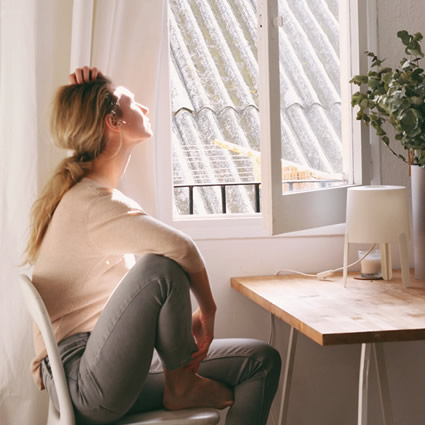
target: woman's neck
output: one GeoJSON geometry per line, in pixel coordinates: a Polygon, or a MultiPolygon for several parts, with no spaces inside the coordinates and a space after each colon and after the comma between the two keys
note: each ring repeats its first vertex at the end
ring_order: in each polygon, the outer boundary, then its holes
{"type": "Polygon", "coordinates": [[[120,181],[126,169],[131,156],[131,149],[124,150],[122,147],[119,152],[113,155],[111,155],[106,151],[93,161],[92,166],[92,170],[85,176],[106,187],[117,188],[120,181]]]}

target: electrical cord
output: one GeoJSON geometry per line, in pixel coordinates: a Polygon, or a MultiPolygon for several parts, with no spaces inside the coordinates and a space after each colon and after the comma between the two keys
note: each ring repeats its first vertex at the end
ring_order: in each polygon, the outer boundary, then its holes
{"type": "MultiPolygon", "coordinates": [[[[339,271],[344,269],[344,267],[340,267],[336,269],[332,269],[316,273],[317,274],[311,274],[298,271],[289,269],[285,269],[279,270],[276,274],[277,276],[283,273],[288,273],[297,274],[308,277],[314,277],[320,280],[324,280],[335,273],[339,271]]],[[[347,266],[347,269],[356,265],[364,259],[372,252],[376,245],[377,244],[373,244],[365,254],[360,258],[347,266]]]]}

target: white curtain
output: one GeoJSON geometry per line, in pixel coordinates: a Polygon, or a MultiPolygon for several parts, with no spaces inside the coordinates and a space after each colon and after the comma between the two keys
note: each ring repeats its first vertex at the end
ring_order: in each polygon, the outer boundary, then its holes
{"type": "MultiPolygon", "coordinates": [[[[73,67],[87,64],[98,67],[116,83],[124,85],[134,92],[138,100],[149,107],[154,133],[158,128],[158,95],[168,89],[167,84],[160,84],[160,75],[164,76],[163,67],[167,67],[166,24],[166,0],[21,0],[0,0],[0,176],[1,180],[0,203],[0,249],[1,267],[0,294],[0,425],[45,424],[47,401],[46,394],[38,392],[29,373],[29,365],[33,355],[31,322],[24,309],[17,285],[17,275],[24,270],[19,267],[26,240],[30,207],[40,189],[64,153],[50,146],[48,132],[48,118],[49,104],[56,87],[67,82],[67,75],[73,67]]],[[[156,213],[154,150],[157,140],[152,139],[136,149],[121,188],[126,193],[137,200],[152,214],[156,213]]]]}
{"type": "MultiPolygon", "coordinates": [[[[93,23],[91,63],[102,70],[117,84],[122,84],[131,90],[136,95],[136,99],[150,109],[149,116],[155,135],[158,135],[163,121],[169,119],[157,120],[160,115],[168,114],[168,107],[161,114],[158,100],[159,92],[164,89],[164,84],[160,83],[161,68],[169,66],[161,60],[163,51],[168,52],[166,33],[167,29],[166,14],[166,0],[128,0],[124,1],[116,0],[103,0],[97,2],[93,23]]],[[[156,215],[155,175],[154,154],[155,144],[162,142],[156,136],[136,148],[121,185],[121,190],[139,202],[149,213],[156,215]]]]}

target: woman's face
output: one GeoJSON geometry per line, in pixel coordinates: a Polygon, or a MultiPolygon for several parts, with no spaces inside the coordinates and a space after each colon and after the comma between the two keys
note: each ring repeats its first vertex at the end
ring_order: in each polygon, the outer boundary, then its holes
{"type": "Polygon", "coordinates": [[[151,137],[153,133],[152,132],[151,125],[147,115],[149,111],[148,108],[139,103],[136,102],[134,98],[134,94],[127,89],[121,86],[114,88],[114,95],[118,97],[118,101],[122,114],[118,119],[120,123],[122,135],[129,141],[137,143],[145,140],[151,137]]]}

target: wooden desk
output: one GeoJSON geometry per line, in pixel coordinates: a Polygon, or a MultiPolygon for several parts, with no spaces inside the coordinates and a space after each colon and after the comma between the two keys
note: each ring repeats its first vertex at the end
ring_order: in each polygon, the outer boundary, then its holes
{"type": "Polygon", "coordinates": [[[394,271],[392,281],[368,281],[354,279],[359,273],[350,273],[345,288],[341,274],[330,277],[328,281],[321,281],[314,278],[306,278],[298,275],[231,278],[231,286],[236,290],[291,326],[286,363],[279,424],[286,424],[290,387],[296,344],[297,330],[321,345],[329,345],[358,343],[362,344],[359,381],[358,425],[367,425],[367,406],[368,372],[371,352],[375,358],[384,424],[389,425],[393,424],[382,342],[420,340],[425,340],[425,282],[415,281],[412,274],[412,287],[406,288],[402,285],[400,272],[394,271]]]}

